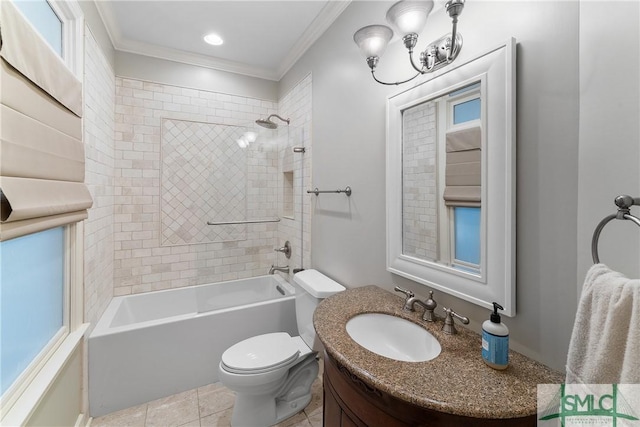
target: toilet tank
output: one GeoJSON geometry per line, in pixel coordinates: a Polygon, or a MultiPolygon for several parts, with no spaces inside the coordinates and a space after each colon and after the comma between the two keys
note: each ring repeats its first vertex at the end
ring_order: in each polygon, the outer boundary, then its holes
{"type": "Polygon", "coordinates": [[[295,274],[294,277],[294,284],[296,292],[295,299],[296,316],[299,334],[310,348],[319,351],[322,349],[320,342],[316,338],[316,334],[313,324],[313,314],[318,304],[324,299],[334,294],[346,290],[343,286],[314,269],[308,269],[295,274]]]}

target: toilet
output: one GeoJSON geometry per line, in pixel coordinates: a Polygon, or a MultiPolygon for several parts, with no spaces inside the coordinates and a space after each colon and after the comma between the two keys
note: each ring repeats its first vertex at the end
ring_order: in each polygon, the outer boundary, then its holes
{"type": "Polygon", "coordinates": [[[299,336],[291,336],[285,332],[269,333],[248,338],[228,348],[222,355],[218,370],[220,381],[228,388],[236,392],[236,398],[232,418],[232,426],[264,426],[276,424],[303,410],[311,400],[311,386],[318,373],[318,363],[317,354],[322,348],[316,336],[312,321],[314,310],[321,300],[345,289],[344,287],[316,270],[308,269],[294,275],[296,317],[299,336]]]}

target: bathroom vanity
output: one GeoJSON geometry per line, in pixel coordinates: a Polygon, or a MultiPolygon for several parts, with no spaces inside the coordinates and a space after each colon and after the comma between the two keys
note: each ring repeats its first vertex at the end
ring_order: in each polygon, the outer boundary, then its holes
{"type": "Polygon", "coordinates": [[[314,325],[325,348],[324,395],[324,424],[328,426],[517,426],[536,426],[537,384],[556,384],[565,381],[562,375],[516,352],[510,351],[509,366],[505,371],[492,370],[481,359],[481,336],[458,325],[458,335],[446,335],[441,331],[442,317],[435,323],[421,321],[422,310],[407,312],[402,310],[403,302],[401,298],[374,285],[346,291],[328,298],[319,305],[314,316],[314,325]],[[363,313],[383,313],[404,318],[422,326],[438,340],[442,348],[441,353],[434,359],[424,362],[405,362],[384,357],[365,349],[354,341],[346,331],[346,324],[351,318],[363,313]]]}

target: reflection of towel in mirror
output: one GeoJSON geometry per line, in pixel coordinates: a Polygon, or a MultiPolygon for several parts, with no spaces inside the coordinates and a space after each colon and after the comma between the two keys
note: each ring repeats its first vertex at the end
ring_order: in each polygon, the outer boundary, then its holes
{"type": "Polygon", "coordinates": [[[603,264],[596,264],[590,268],[586,276],[573,330],[568,353],[566,383],[600,384],[623,383],[640,383],[640,280],[632,280],[617,272],[611,270],[603,264]]]}

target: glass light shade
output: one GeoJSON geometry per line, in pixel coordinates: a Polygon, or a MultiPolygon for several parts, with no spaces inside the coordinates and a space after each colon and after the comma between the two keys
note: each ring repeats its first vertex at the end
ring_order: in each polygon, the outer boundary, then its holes
{"type": "Polygon", "coordinates": [[[399,1],[389,8],[386,15],[387,22],[402,36],[409,34],[419,34],[424,28],[429,14],[433,8],[434,4],[432,0],[426,0],[424,1],[399,1]]]}
{"type": "Polygon", "coordinates": [[[365,57],[365,58],[376,57],[381,57],[393,35],[393,31],[389,27],[381,25],[369,25],[358,30],[354,35],[354,40],[365,57]]]}

